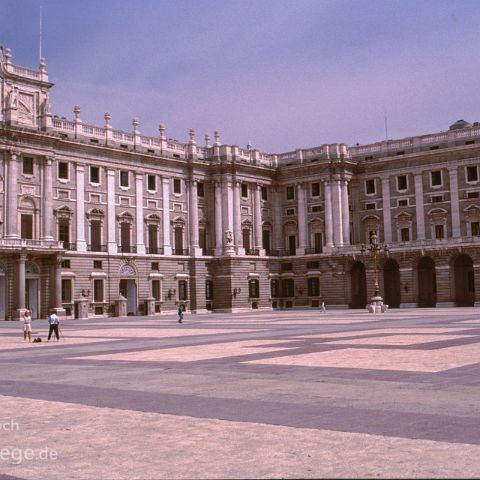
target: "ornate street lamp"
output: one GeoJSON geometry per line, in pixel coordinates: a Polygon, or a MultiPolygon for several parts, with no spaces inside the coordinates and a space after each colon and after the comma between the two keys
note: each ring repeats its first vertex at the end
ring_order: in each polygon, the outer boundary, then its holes
{"type": "Polygon", "coordinates": [[[372,305],[376,305],[379,306],[383,305],[382,298],[380,295],[380,292],[378,278],[378,273],[377,258],[379,254],[383,252],[387,257],[389,254],[389,247],[386,243],[383,245],[379,245],[376,232],[373,232],[370,237],[370,243],[367,248],[364,243],[361,246],[361,252],[364,256],[368,250],[373,256],[374,262],[374,295],[371,300],[372,300],[372,305]]]}

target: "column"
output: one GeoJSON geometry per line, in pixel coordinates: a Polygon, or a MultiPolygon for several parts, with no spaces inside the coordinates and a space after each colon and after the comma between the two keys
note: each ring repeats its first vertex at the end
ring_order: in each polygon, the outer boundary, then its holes
{"type": "Polygon", "coordinates": [[[190,255],[197,256],[201,256],[203,252],[199,247],[199,233],[198,210],[198,203],[197,186],[198,182],[196,179],[192,179],[189,183],[189,215],[190,237],[190,255]]]}
{"type": "Polygon", "coordinates": [[[348,181],[344,179],[341,182],[341,201],[342,219],[342,223],[343,245],[350,245],[350,216],[348,194],[348,181]]]}
{"type": "Polygon", "coordinates": [[[342,246],[343,244],[342,222],[341,207],[341,188],[339,179],[333,180],[331,185],[332,199],[332,206],[333,228],[333,238],[335,246],[342,246]]]}
{"type": "Polygon", "coordinates": [[[260,184],[256,184],[254,192],[254,248],[259,250],[260,255],[265,256],[265,251],[263,248],[263,236],[262,221],[261,198],[261,190],[262,186],[260,184]]]}
{"type": "Polygon", "coordinates": [[[163,229],[163,251],[165,255],[171,255],[172,253],[171,241],[170,226],[170,185],[171,179],[167,177],[162,177],[162,189],[163,211],[163,219],[162,223],[163,229]]]}
{"type": "Polygon", "coordinates": [[[116,227],[115,204],[115,170],[111,169],[107,169],[107,246],[109,254],[116,254],[118,251],[116,239],[116,227]]]}
{"type": "Polygon", "coordinates": [[[425,224],[424,207],[423,184],[423,177],[422,173],[414,175],[415,194],[416,210],[417,239],[418,240],[425,240],[425,224]]]}
{"type": "Polygon", "coordinates": [[[55,260],[54,269],[55,267],[55,288],[54,305],[53,309],[57,315],[65,315],[65,311],[62,305],[62,297],[61,299],[62,291],[62,282],[61,271],[62,257],[58,256],[55,260]]]}
{"type": "Polygon", "coordinates": [[[18,219],[17,215],[18,213],[17,209],[18,185],[18,154],[15,152],[10,152],[8,163],[7,176],[7,200],[5,205],[7,225],[6,232],[6,238],[18,238],[18,219]]]}
{"type": "Polygon", "coordinates": [[[451,209],[452,231],[452,237],[457,238],[461,236],[460,223],[459,195],[458,188],[458,174],[457,167],[452,167],[448,169],[449,173],[450,190],[451,202],[451,209]]]}
{"type": "Polygon", "coordinates": [[[17,296],[17,307],[15,317],[21,319],[25,309],[25,272],[26,254],[21,253],[19,257],[18,266],[18,273],[17,296]]]}
{"type": "Polygon", "coordinates": [[[53,186],[52,171],[53,159],[49,157],[44,158],[43,173],[42,217],[43,234],[41,238],[44,240],[53,240],[52,227],[53,207],[52,196],[53,186]]]}
{"type": "Polygon", "coordinates": [[[392,242],[391,214],[391,210],[390,189],[389,176],[382,178],[382,194],[383,212],[384,234],[384,242],[388,243],[392,242]]]}
{"type": "Polygon", "coordinates": [[[87,251],[87,245],[85,239],[85,194],[84,190],[85,174],[85,165],[76,163],[76,245],[77,251],[87,251]]]}
{"type": "Polygon", "coordinates": [[[283,235],[282,212],[283,204],[283,200],[280,187],[277,185],[273,190],[272,194],[273,196],[272,204],[273,216],[273,250],[282,250],[285,248],[283,235]]]}
{"type": "Polygon", "coordinates": [[[138,254],[145,254],[144,230],[143,197],[143,186],[144,178],[143,174],[135,173],[136,193],[136,246],[138,254]]]}
{"type": "Polygon", "coordinates": [[[215,197],[215,255],[223,255],[223,239],[222,216],[222,196],[221,185],[219,181],[215,181],[214,185],[215,197]]]}
{"type": "Polygon", "coordinates": [[[325,233],[325,242],[327,247],[333,247],[333,229],[332,208],[331,185],[329,180],[324,180],[324,211],[325,233]]]}
{"type": "Polygon", "coordinates": [[[297,211],[298,225],[298,247],[296,253],[298,255],[305,255],[305,251],[307,244],[306,231],[307,227],[306,222],[306,210],[305,195],[305,191],[304,187],[302,183],[297,183],[297,205],[298,213],[297,211]]]}
{"type": "Polygon", "coordinates": [[[222,210],[223,222],[223,234],[228,230],[233,233],[233,184],[230,178],[224,178],[222,185],[222,198],[223,206],[222,210]]]}
{"type": "Polygon", "coordinates": [[[234,179],[233,186],[233,220],[234,238],[234,242],[236,246],[237,255],[244,255],[245,251],[243,247],[243,241],[241,223],[241,211],[240,188],[240,182],[234,179]]]}

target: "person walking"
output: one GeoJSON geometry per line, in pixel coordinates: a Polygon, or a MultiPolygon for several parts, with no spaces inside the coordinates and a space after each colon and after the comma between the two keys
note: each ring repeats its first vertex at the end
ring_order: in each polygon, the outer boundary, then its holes
{"type": "Polygon", "coordinates": [[[30,341],[31,343],[31,312],[28,310],[26,310],[23,315],[24,336],[24,343],[26,340],[28,334],[29,343],[30,341]]]}
{"type": "Polygon", "coordinates": [[[182,305],[179,305],[177,313],[178,313],[178,323],[182,323],[184,315],[184,310],[182,305]]]}
{"type": "Polygon", "coordinates": [[[55,314],[57,313],[53,313],[49,316],[48,320],[49,326],[49,332],[47,341],[51,341],[50,340],[52,333],[56,333],[55,334],[58,342],[60,338],[59,335],[59,321],[60,323],[59,317],[55,314]]]}
{"type": "Polygon", "coordinates": [[[321,312],[326,312],[326,308],[324,300],[323,302],[322,300],[320,308],[321,312]]]}

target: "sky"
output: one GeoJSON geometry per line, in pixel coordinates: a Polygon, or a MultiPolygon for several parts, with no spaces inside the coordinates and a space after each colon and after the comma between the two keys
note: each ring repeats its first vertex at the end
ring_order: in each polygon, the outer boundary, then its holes
{"type": "Polygon", "coordinates": [[[112,128],[132,131],[132,118],[138,117],[142,134],[157,136],[159,123],[165,123],[167,136],[186,142],[190,128],[195,128],[198,144],[204,145],[204,134],[219,130],[222,143],[244,146],[249,142],[262,152],[277,153],[329,143],[365,144],[383,140],[443,131],[457,120],[480,121],[479,55],[480,35],[480,0],[111,0],[0,0],[0,45],[12,48],[12,63],[38,69],[40,5],[43,13],[42,51],[53,86],[51,100],[53,113],[73,119],[73,105],[81,105],[81,120],[89,124],[104,125],[104,112],[110,112],[112,128]]]}

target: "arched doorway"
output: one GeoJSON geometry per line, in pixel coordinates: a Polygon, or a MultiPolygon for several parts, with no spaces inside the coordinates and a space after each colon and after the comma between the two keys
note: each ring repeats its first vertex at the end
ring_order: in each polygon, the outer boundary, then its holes
{"type": "Polygon", "coordinates": [[[456,306],[461,307],[474,306],[475,293],[474,276],[473,262],[470,256],[463,254],[455,258],[454,267],[455,297],[456,306]]]}
{"type": "Polygon", "coordinates": [[[388,259],[385,263],[383,268],[384,284],[384,302],[391,308],[400,308],[400,277],[399,266],[397,262],[392,259],[388,259]]]}
{"type": "Polygon", "coordinates": [[[352,295],[351,304],[351,308],[365,308],[367,303],[366,273],[364,263],[356,261],[353,265],[351,271],[351,289],[352,295]]]}
{"type": "Polygon", "coordinates": [[[136,271],[134,267],[129,264],[124,264],[120,269],[119,274],[120,278],[119,285],[119,293],[127,299],[127,314],[133,315],[137,315],[137,294],[136,271]]]}
{"type": "Polygon", "coordinates": [[[432,258],[428,257],[423,257],[418,264],[418,307],[435,307],[436,303],[436,281],[435,264],[432,258]]]}

